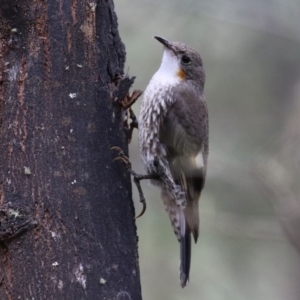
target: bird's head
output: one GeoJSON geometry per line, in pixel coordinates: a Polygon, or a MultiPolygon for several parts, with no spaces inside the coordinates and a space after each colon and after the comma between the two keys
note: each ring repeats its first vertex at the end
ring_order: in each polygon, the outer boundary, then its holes
{"type": "Polygon", "coordinates": [[[158,36],[154,36],[158,41],[164,45],[164,51],[160,69],[162,71],[168,76],[174,76],[182,81],[189,80],[193,80],[200,84],[203,88],[205,80],[205,73],[201,56],[198,52],[186,45],[182,43],[178,42],[170,42],[163,38],[158,36]]]}

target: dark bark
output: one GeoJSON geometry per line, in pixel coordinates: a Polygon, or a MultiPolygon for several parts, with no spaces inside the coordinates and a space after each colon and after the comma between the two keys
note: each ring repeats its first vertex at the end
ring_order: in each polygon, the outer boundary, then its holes
{"type": "Polygon", "coordinates": [[[137,299],[141,299],[137,247],[137,240],[129,174],[121,163],[111,161],[117,155],[109,150],[113,146],[119,146],[127,152],[127,139],[124,125],[124,111],[117,102],[126,95],[133,80],[125,80],[127,84],[120,84],[125,58],[125,49],[119,37],[112,0],[98,2],[95,8],[93,1],[75,0],[0,0],[0,101],[1,123],[0,150],[1,155],[0,182],[0,299],[137,299]]]}

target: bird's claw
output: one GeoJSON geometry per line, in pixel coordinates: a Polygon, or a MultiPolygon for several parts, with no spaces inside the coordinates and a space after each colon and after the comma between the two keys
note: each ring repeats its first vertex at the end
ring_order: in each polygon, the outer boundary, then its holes
{"type": "Polygon", "coordinates": [[[118,161],[122,161],[126,166],[128,170],[131,170],[131,163],[129,159],[124,153],[124,152],[120,147],[114,146],[115,147],[111,147],[110,150],[115,150],[119,152],[119,156],[113,159],[113,162],[118,161]]]}
{"type": "Polygon", "coordinates": [[[113,161],[114,162],[119,160],[124,162],[126,164],[130,164],[130,162],[128,158],[119,156],[119,157],[114,158],[113,161]]]}
{"type": "Polygon", "coordinates": [[[123,150],[119,147],[118,146],[114,146],[109,149],[111,150],[116,150],[120,153],[123,153],[124,154],[123,150]]]}
{"type": "Polygon", "coordinates": [[[145,199],[141,200],[140,198],[140,202],[142,203],[143,207],[140,213],[134,217],[134,219],[138,219],[140,217],[145,213],[146,209],[147,208],[145,199]]]}

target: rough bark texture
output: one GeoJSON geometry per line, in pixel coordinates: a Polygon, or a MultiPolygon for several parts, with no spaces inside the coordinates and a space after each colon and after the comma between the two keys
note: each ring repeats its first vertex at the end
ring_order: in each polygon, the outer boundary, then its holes
{"type": "Polygon", "coordinates": [[[132,81],[120,90],[120,80],[118,76],[123,73],[125,54],[124,46],[119,38],[112,0],[94,2],[82,0],[0,0],[0,102],[1,122],[0,151],[0,299],[119,299],[141,299],[137,250],[137,241],[129,175],[122,164],[111,161],[117,155],[109,150],[113,146],[119,146],[127,151],[126,131],[123,126],[124,112],[116,101],[125,96],[132,81]]]}

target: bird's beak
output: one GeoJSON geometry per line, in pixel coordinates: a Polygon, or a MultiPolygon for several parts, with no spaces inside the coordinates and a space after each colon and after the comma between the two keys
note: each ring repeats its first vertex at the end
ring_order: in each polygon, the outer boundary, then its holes
{"type": "Polygon", "coordinates": [[[171,43],[165,39],[161,37],[157,36],[154,36],[154,38],[164,45],[167,49],[171,50],[174,54],[176,54],[174,49],[171,43]]]}

